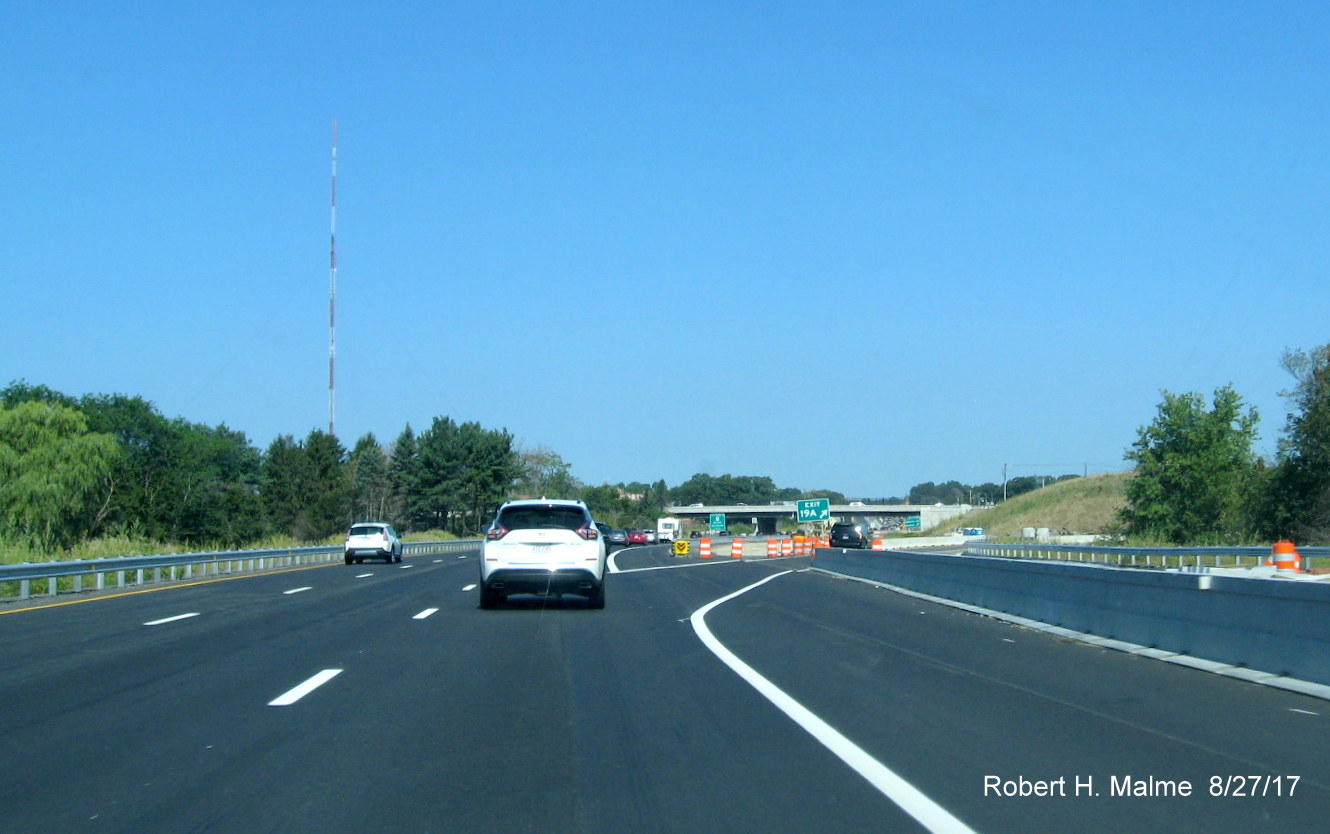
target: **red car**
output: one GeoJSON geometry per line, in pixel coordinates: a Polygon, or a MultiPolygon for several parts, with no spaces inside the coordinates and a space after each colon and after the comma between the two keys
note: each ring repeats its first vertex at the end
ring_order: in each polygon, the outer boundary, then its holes
{"type": "Polygon", "coordinates": [[[646,544],[648,539],[645,531],[633,529],[628,531],[628,544],[646,544]]]}

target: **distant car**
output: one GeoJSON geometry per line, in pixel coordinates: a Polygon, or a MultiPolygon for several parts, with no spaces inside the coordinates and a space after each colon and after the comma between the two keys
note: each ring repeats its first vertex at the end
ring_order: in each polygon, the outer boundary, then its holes
{"type": "Polygon", "coordinates": [[[353,525],[350,529],[344,544],[344,556],[345,564],[360,563],[369,558],[380,558],[389,563],[402,562],[402,543],[395,529],[389,524],[382,522],[362,522],[353,525]]]}
{"type": "Polygon", "coordinates": [[[628,534],[626,530],[618,529],[611,529],[606,536],[606,543],[612,545],[626,546],[628,543],[628,534]]]}
{"type": "Polygon", "coordinates": [[[833,524],[828,541],[831,547],[866,549],[871,548],[871,531],[868,524],[860,522],[840,522],[833,524]]]}
{"type": "Polygon", "coordinates": [[[627,531],[627,536],[628,544],[647,544],[647,535],[645,531],[636,529],[631,529],[627,531]]]}
{"type": "Polygon", "coordinates": [[[581,501],[539,499],[510,501],[502,505],[486,533],[480,560],[480,607],[488,610],[506,600],[511,593],[553,595],[569,593],[585,596],[591,608],[604,608],[605,598],[606,542],[585,504],[581,501]]]}
{"type": "Polygon", "coordinates": [[[649,529],[642,531],[644,535],[647,544],[653,544],[657,543],[657,532],[649,529]]]}

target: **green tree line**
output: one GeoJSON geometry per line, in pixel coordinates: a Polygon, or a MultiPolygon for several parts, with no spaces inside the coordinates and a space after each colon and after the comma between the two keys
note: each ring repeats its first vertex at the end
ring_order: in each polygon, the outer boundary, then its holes
{"type": "MultiPolygon", "coordinates": [[[[189,545],[241,546],[277,533],[312,542],[334,535],[356,520],[389,520],[405,532],[441,530],[458,535],[477,535],[501,502],[511,497],[579,497],[599,519],[620,527],[651,526],[668,504],[755,505],[817,497],[847,502],[839,492],[780,487],[770,477],[697,474],[672,489],[663,480],[590,486],[575,479],[567,462],[549,448],[519,449],[510,433],[438,416],[419,434],[409,425],[389,444],[367,433],[348,450],[338,438],[320,430],[277,437],[262,451],[237,430],[165,417],[141,397],[118,394],[73,397],[40,385],[14,382],[0,392],[0,539],[56,549],[108,533],[189,545]]],[[[1170,543],[1244,543],[1289,537],[1302,544],[1330,543],[1330,344],[1310,350],[1286,350],[1280,364],[1292,376],[1291,408],[1272,461],[1253,453],[1259,416],[1229,385],[1210,396],[1165,392],[1153,421],[1142,427],[1124,457],[1135,466],[1120,519],[1120,533],[1170,543]]],[[[1003,484],[920,483],[903,498],[864,498],[870,503],[993,503],[1075,475],[1015,478],[1003,484]]]]}
{"type": "MultiPolygon", "coordinates": [[[[753,505],[823,496],[838,504],[849,501],[841,492],[780,487],[768,476],[697,474],[672,489],[664,481],[587,485],[572,476],[570,465],[549,448],[517,449],[510,433],[438,416],[419,434],[409,425],[389,444],[367,433],[348,450],[337,437],[317,429],[302,438],[282,434],[261,451],[237,430],[165,417],[144,398],[120,394],[74,397],[40,385],[14,382],[0,392],[0,538],[54,550],[106,534],[193,546],[240,547],[276,534],[310,542],[327,539],[357,520],[388,520],[405,532],[441,530],[458,535],[477,535],[503,500],[512,497],[580,497],[598,518],[619,527],[651,527],[669,504],[753,505]]],[[[910,490],[909,503],[972,501],[979,490],[1000,494],[997,484],[969,487],[954,482],[921,484],[910,490]]],[[[1034,487],[1010,481],[1009,495],[1034,487]]]]}
{"type": "Polygon", "coordinates": [[[1229,385],[1217,389],[1208,401],[1198,393],[1177,394],[1165,391],[1153,422],[1139,429],[1137,439],[1125,457],[1135,463],[1135,475],[1127,484],[1127,505],[1120,515],[1123,533],[1175,544],[1236,544],[1289,538],[1306,545],[1330,543],[1330,344],[1310,350],[1287,350],[1280,361],[1295,383],[1285,394],[1292,404],[1273,460],[1265,460],[1253,451],[1260,415],[1229,385]]]}
{"type": "Polygon", "coordinates": [[[521,460],[510,433],[439,417],[418,436],[408,425],[394,443],[385,446],[369,433],[348,451],[334,435],[315,429],[302,439],[283,434],[261,452],[240,431],[167,418],[144,398],[117,394],[76,397],[17,381],[0,392],[0,538],[44,548],[64,548],[83,540],[110,534],[193,545],[240,546],[276,534],[313,542],[335,535],[357,520],[391,520],[404,531],[434,529],[473,534],[511,491],[521,471],[521,460]]]}

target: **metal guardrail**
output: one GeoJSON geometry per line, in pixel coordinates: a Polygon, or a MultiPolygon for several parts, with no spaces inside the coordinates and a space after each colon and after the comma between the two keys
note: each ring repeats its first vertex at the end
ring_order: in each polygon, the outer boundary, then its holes
{"type": "MultiPolygon", "coordinates": [[[[1098,563],[1120,567],[1173,568],[1203,571],[1213,567],[1259,565],[1271,557],[1271,547],[1139,547],[1043,544],[1023,542],[1002,543],[986,542],[973,542],[966,545],[964,555],[1098,563]]],[[[1300,547],[1298,551],[1302,570],[1308,568],[1312,559],[1330,559],[1330,547],[1300,547]]]]}
{"type": "MultiPolygon", "coordinates": [[[[17,594],[0,591],[0,596],[28,599],[34,596],[33,583],[46,586],[42,595],[53,597],[63,592],[106,589],[109,577],[120,588],[164,581],[182,580],[310,565],[341,560],[345,554],[342,544],[304,547],[131,556],[109,558],[0,565],[0,589],[12,589],[12,583],[17,583],[17,594]],[[61,589],[61,581],[69,577],[68,587],[61,589]]],[[[481,540],[432,541],[403,543],[403,555],[425,555],[475,549],[481,540]]]]}

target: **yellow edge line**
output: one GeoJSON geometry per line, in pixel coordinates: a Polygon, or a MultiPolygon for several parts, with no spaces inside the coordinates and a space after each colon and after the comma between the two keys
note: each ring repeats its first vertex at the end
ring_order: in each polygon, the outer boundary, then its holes
{"type": "Polygon", "coordinates": [[[0,616],[61,607],[175,589],[211,584],[228,581],[327,567],[335,563],[331,562],[324,564],[248,573],[237,575],[177,584],[173,584],[71,600],[61,601],[6,610],[0,610],[0,616]]]}

